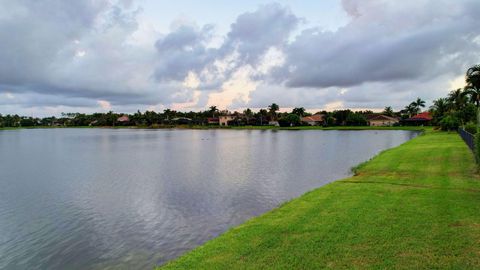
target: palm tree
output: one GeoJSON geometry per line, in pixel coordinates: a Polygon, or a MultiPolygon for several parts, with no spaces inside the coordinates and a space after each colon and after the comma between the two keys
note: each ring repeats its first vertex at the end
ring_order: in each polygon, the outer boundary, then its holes
{"type": "Polygon", "coordinates": [[[210,106],[209,111],[212,115],[212,117],[215,117],[215,113],[218,112],[217,106],[210,106]]]}
{"type": "Polygon", "coordinates": [[[272,119],[272,120],[276,120],[276,113],[279,109],[279,107],[276,103],[272,103],[269,107],[268,105],[269,114],[271,115],[272,119]]]}
{"type": "Polygon", "coordinates": [[[297,107],[299,108],[295,108],[292,110],[292,114],[295,114],[301,117],[303,117],[305,114],[305,110],[306,112],[305,108],[301,107],[297,107]]]}
{"type": "Polygon", "coordinates": [[[260,120],[260,125],[263,125],[264,118],[268,115],[268,111],[264,109],[260,109],[258,113],[260,120]]]}
{"type": "Polygon", "coordinates": [[[416,104],[417,103],[413,102],[411,103],[407,106],[406,106],[404,110],[406,111],[409,117],[413,117],[411,116],[418,114],[420,109],[419,108],[416,104]]]}
{"type": "Polygon", "coordinates": [[[464,89],[464,93],[469,96],[471,101],[474,102],[477,107],[479,107],[480,105],[480,65],[476,65],[468,69],[466,75],[466,85],[464,89]]]}
{"type": "Polygon", "coordinates": [[[425,101],[420,98],[417,98],[416,101],[414,101],[410,104],[416,108],[416,112],[418,113],[421,109],[421,107],[424,108],[425,106],[425,101]]]}
{"type": "Polygon", "coordinates": [[[393,116],[394,114],[392,107],[388,106],[384,108],[383,114],[389,116],[393,116]]]}
{"type": "Polygon", "coordinates": [[[446,113],[450,110],[450,107],[451,105],[447,98],[440,98],[438,99],[433,101],[433,105],[431,106],[430,107],[430,111],[432,112],[433,116],[439,120],[441,120],[445,114],[446,113]]]}
{"type": "Polygon", "coordinates": [[[480,88],[480,65],[476,65],[474,66],[469,68],[466,73],[466,84],[467,84],[465,88],[469,90],[465,91],[465,92],[469,94],[471,99],[474,99],[477,107],[477,128],[479,128],[480,126],[480,106],[479,108],[480,100],[479,90],[480,88]]]}
{"type": "Polygon", "coordinates": [[[467,101],[465,93],[463,92],[461,88],[457,88],[459,89],[453,90],[448,94],[448,100],[452,103],[453,109],[458,110],[459,110],[465,106],[467,101]]]}
{"type": "Polygon", "coordinates": [[[251,109],[249,108],[248,108],[244,110],[243,113],[245,116],[247,125],[251,124],[250,123],[250,119],[253,117],[253,113],[251,109]]]}

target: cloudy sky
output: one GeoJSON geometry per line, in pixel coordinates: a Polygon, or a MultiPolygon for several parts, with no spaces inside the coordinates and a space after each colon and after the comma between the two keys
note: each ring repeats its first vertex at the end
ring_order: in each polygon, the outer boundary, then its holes
{"type": "Polygon", "coordinates": [[[88,112],[101,111],[132,112],[138,110],[162,110],[166,108],[181,110],[200,110],[212,105],[224,109],[263,108],[276,101],[282,108],[302,106],[312,111],[323,109],[380,109],[388,105],[400,109],[418,96],[429,102],[462,85],[464,73],[469,66],[480,63],[480,0],[408,0],[404,1],[370,0],[336,0],[316,1],[280,0],[275,2],[259,0],[230,1],[210,0],[87,0],[83,1],[49,0],[0,0],[0,114],[15,113],[40,116],[57,115],[61,112],[88,112]]]}

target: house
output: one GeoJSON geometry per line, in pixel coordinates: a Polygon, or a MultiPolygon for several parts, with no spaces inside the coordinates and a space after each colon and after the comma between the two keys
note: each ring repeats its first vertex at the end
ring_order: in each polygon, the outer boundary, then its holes
{"type": "Polygon", "coordinates": [[[326,118],[324,114],[315,114],[311,116],[306,116],[301,118],[301,121],[306,123],[311,126],[315,126],[324,125],[326,124],[326,118]]]}
{"type": "Polygon", "coordinates": [[[431,121],[433,118],[429,112],[424,112],[419,114],[418,114],[410,118],[406,119],[403,120],[403,123],[407,125],[413,125],[418,126],[429,125],[431,121]]]}
{"type": "Polygon", "coordinates": [[[235,118],[235,116],[231,115],[226,115],[222,116],[219,116],[218,121],[219,119],[219,125],[222,126],[228,126],[228,122],[234,120],[235,118]]]}
{"type": "Polygon", "coordinates": [[[182,124],[187,125],[185,124],[190,124],[192,123],[192,119],[185,117],[176,117],[178,118],[174,118],[171,120],[177,124],[182,124]]]}
{"type": "Polygon", "coordinates": [[[367,119],[369,126],[392,126],[399,123],[399,119],[385,115],[371,115],[367,117],[367,119]]]}
{"type": "Polygon", "coordinates": [[[207,124],[210,125],[219,125],[219,118],[214,117],[210,117],[208,118],[207,119],[207,124]]]}
{"type": "Polygon", "coordinates": [[[128,115],[124,115],[122,116],[117,118],[117,122],[122,123],[126,123],[130,121],[129,117],[128,115]]]}

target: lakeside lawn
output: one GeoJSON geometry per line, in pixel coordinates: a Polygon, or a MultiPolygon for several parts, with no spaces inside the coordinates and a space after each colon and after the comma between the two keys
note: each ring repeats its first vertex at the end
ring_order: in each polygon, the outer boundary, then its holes
{"type": "Polygon", "coordinates": [[[378,269],[480,269],[480,180],[477,174],[472,154],[457,133],[447,133],[428,130],[424,134],[396,148],[388,150],[356,169],[357,176],[335,182],[307,193],[259,217],[254,218],[197,248],[176,260],[169,263],[160,269],[318,269],[322,268],[339,269],[343,268],[378,269]]]}

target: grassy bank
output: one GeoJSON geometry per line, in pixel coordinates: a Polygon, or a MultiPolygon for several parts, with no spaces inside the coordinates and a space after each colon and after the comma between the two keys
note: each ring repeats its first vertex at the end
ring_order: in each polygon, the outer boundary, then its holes
{"type": "Polygon", "coordinates": [[[480,185],[472,155],[456,133],[428,132],[396,148],[388,150],[357,169],[357,176],[332,183],[308,193],[283,205],[276,209],[236,227],[166,265],[161,269],[318,269],[322,268],[415,269],[467,269],[480,268],[480,185]]]}

